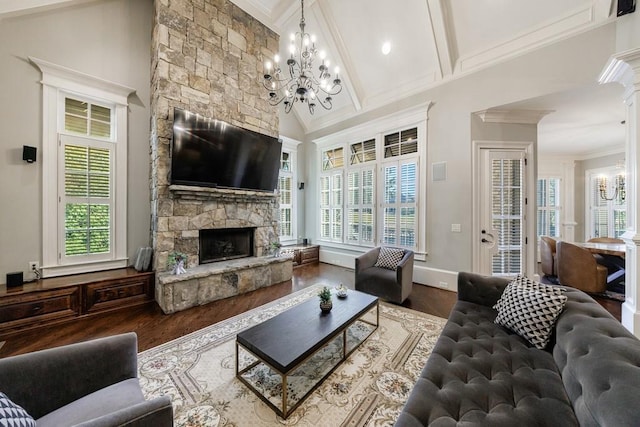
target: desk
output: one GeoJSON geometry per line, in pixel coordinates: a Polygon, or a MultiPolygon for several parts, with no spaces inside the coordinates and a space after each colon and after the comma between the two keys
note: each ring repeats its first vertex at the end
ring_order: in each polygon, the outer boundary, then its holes
{"type": "Polygon", "coordinates": [[[626,251],[626,244],[610,243],[581,242],[575,242],[574,244],[578,246],[582,247],[588,250],[593,253],[605,255],[611,255],[620,257],[625,259],[626,251]]]}

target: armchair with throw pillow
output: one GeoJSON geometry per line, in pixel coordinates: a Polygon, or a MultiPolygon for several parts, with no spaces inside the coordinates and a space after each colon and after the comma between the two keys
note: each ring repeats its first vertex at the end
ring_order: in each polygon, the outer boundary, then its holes
{"type": "Polygon", "coordinates": [[[414,252],[410,250],[384,247],[377,247],[356,258],[355,263],[355,289],[367,293],[377,296],[384,300],[399,304],[403,303],[408,297],[412,289],[413,268],[414,260],[414,252]]]}
{"type": "Polygon", "coordinates": [[[6,397],[0,395],[0,407],[5,408],[3,413],[16,415],[11,421],[5,418],[0,425],[24,425],[51,426],[89,426],[168,427],[173,426],[173,411],[170,397],[164,396],[147,401],[141,390],[137,375],[137,337],[135,333],[123,334],[0,359],[0,390],[6,397]]]}

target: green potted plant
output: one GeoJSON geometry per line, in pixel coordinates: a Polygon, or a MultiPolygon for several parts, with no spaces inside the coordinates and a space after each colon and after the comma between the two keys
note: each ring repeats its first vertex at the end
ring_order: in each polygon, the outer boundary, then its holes
{"type": "Polygon", "coordinates": [[[280,249],[282,245],[281,244],[279,241],[275,241],[270,243],[270,247],[272,254],[276,257],[280,256],[279,255],[280,249]]]}
{"type": "Polygon", "coordinates": [[[327,313],[331,311],[332,307],[332,296],[330,288],[325,285],[318,293],[320,300],[320,308],[323,313],[327,313]]]}

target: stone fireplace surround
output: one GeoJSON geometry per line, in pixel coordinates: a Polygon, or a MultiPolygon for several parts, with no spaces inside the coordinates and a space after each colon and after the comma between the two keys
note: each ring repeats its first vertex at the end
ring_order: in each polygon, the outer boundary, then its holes
{"type": "Polygon", "coordinates": [[[169,271],[157,273],[156,299],[165,313],[171,313],[220,299],[237,295],[291,279],[293,266],[291,257],[268,257],[270,242],[277,241],[277,194],[243,190],[237,190],[171,185],[170,189],[172,197],[159,213],[160,222],[166,222],[166,232],[158,233],[157,250],[169,248],[187,255],[187,272],[176,276],[169,271]],[[253,230],[253,256],[204,264],[200,264],[200,230],[222,230],[244,228],[253,230]]]}
{"type": "Polygon", "coordinates": [[[153,264],[156,275],[156,300],[166,314],[288,280],[292,274],[292,260],[266,256],[269,242],[277,240],[278,199],[276,194],[237,190],[229,190],[170,185],[169,179],[173,110],[177,107],[275,137],[279,135],[278,109],[267,102],[259,77],[263,74],[264,59],[273,57],[279,46],[278,35],[228,0],[156,0],[154,4],[154,19],[151,52],[151,134],[150,138],[151,178],[151,234],[154,253],[153,264]],[[199,229],[255,227],[253,257],[199,265],[199,229]],[[173,250],[187,254],[187,273],[176,276],[167,271],[167,258],[173,250]]]}

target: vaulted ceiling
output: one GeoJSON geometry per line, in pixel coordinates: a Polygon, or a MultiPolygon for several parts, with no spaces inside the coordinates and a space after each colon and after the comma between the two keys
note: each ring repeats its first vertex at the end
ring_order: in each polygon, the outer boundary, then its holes
{"type": "MultiPolygon", "coordinates": [[[[305,0],[306,30],[318,37],[318,46],[326,51],[333,64],[340,66],[344,88],[342,93],[334,97],[334,107],[328,111],[318,107],[313,115],[298,104],[293,112],[306,133],[315,131],[491,65],[601,25],[615,18],[615,0],[402,0],[393,2],[386,0],[305,0]],[[392,48],[388,56],[381,53],[381,47],[387,41],[392,48]]],[[[556,154],[574,154],[579,146],[582,153],[602,151],[603,136],[613,132],[621,145],[624,137],[619,123],[625,114],[616,88],[601,89],[595,85],[580,93],[559,94],[514,105],[519,108],[542,108],[556,111],[540,123],[540,150],[556,154]],[[610,113],[605,125],[601,112],[606,108],[610,113]],[[578,134],[581,139],[577,145],[575,138],[578,134]]],[[[282,36],[280,52],[287,52],[289,34],[299,30],[301,0],[230,0],[282,36]]],[[[59,7],[91,0],[0,0],[0,17],[46,8],[59,7]]]]}

